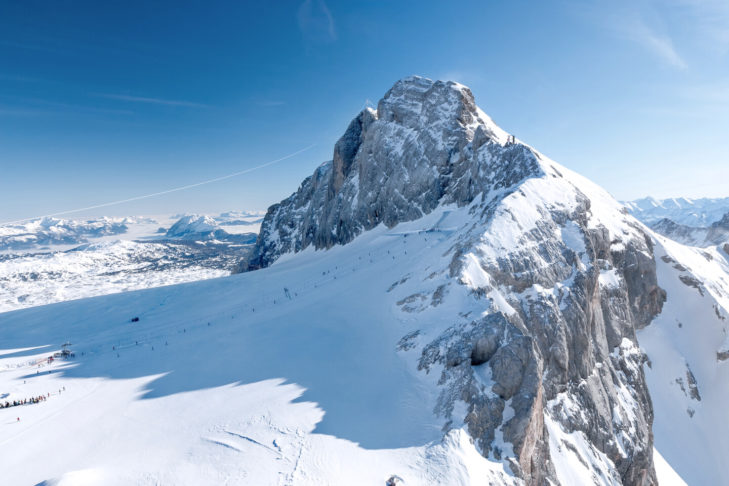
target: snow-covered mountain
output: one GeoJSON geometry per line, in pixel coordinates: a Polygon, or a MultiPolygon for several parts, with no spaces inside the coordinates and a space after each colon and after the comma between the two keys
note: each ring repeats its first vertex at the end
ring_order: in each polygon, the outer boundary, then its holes
{"type": "Polygon", "coordinates": [[[200,235],[201,239],[210,239],[212,234],[217,228],[217,223],[211,216],[187,215],[182,217],[166,231],[166,237],[187,237],[200,235]]]}
{"type": "Polygon", "coordinates": [[[102,218],[94,220],[80,221],[47,217],[20,224],[0,225],[0,251],[9,250],[18,250],[50,245],[73,245],[87,242],[91,239],[112,235],[119,235],[127,232],[129,225],[150,222],[151,220],[144,218],[102,218]]]}
{"type": "Polygon", "coordinates": [[[729,241],[729,198],[709,199],[690,199],[684,198],[657,200],[650,197],[623,203],[633,215],[656,232],[688,246],[704,247],[721,245],[729,241]]]}
{"type": "Polygon", "coordinates": [[[635,217],[646,224],[651,225],[663,219],[668,219],[680,225],[695,227],[706,227],[719,220],[729,212],[729,197],[723,198],[701,198],[697,199],[683,198],[673,198],[658,200],[651,197],[628,201],[623,203],[635,217]]]}
{"type": "Polygon", "coordinates": [[[729,457],[729,423],[722,414],[729,397],[727,317],[729,306],[729,257],[720,250],[690,249],[653,233],[603,190],[498,128],[475,104],[471,91],[462,85],[411,77],[397,82],[376,107],[359,113],[335,147],[333,160],[320,166],[291,197],[268,209],[253,251],[240,266],[240,275],[1,314],[0,394],[12,399],[55,392],[40,404],[0,411],[21,419],[0,421],[6,449],[0,459],[6,480],[15,485],[59,481],[113,484],[386,484],[658,484],[728,484],[723,458],[729,457]],[[47,364],[46,356],[68,339],[75,344],[76,361],[47,364]]]}
{"type": "Polygon", "coordinates": [[[648,359],[644,368],[654,410],[654,438],[657,449],[689,485],[729,484],[725,461],[729,454],[729,424],[726,405],[729,401],[729,338],[727,333],[729,321],[729,248],[690,248],[653,233],[656,243],[655,252],[659,285],[667,291],[667,300],[662,311],[650,325],[638,332],[638,340],[648,359]]]}
{"type": "Polygon", "coordinates": [[[228,211],[222,213],[214,218],[219,225],[227,227],[236,226],[244,226],[249,228],[247,229],[254,229],[257,233],[265,213],[252,211],[228,211]]]}
{"type": "Polygon", "coordinates": [[[729,241],[729,211],[723,218],[706,227],[693,227],[679,224],[669,219],[662,219],[650,225],[653,230],[658,233],[688,246],[706,247],[720,245],[729,241]]]}
{"type": "Polygon", "coordinates": [[[227,217],[219,219],[204,215],[186,215],[182,217],[166,231],[165,237],[176,240],[195,241],[207,241],[214,240],[220,242],[237,243],[247,245],[255,242],[257,234],[250,232],[235,232],[231,234],[222,227],[220,223],[225,223],[227,228],[231,226],[237,229],[242,228],[247,231],[251,226],[255,226],[260,218],[255,218],[254,222],[250,222],[233,216],[233,220],[230,213],[225,213],[227,217]]]}

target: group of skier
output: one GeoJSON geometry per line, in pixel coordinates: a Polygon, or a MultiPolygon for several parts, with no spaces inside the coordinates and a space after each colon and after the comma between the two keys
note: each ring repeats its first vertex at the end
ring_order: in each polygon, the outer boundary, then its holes
{"type": "Polygon", "coordinates": [[[49,393],[48,396],[41,395],[27,399],[9,401],[5,401],[4,403],[0,402],[0,409],[30,404],[34,404],[39,403],[46,400],[50,395],[49,393]]]}

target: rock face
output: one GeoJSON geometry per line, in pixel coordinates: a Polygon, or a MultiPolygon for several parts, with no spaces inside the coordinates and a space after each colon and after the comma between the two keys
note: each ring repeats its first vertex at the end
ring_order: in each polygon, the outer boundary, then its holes
{"type": "Polygon", "coordinates": [[[728,212],[718,221],[712,223],[711,228],[722,229],[728,232],[729,232],[729,212],[728,212]]]}
{"type": "Polygon", "coordinates": [[[600,484],[656,485],[653,463],[652,406],[642,367],[645,358],[637,346],[635,331],[647,325],[661,310],[666,293],[658,286],[652,241],[641,225],[604,191],[500,130],[475,104],[471,91],[459,84],[412,77],[398,81],[373,110],[365,110],[355,118],[335,146],[333,160],[320,166],[291,197],[269,208],[251,258],[240,266],[242,271],[266,267],[282,255],[312,246],[320,250],[346,243],[381,223],[391,228],[401,222],[416,220],[438,208],[447,222],[449,209],[468,216],[453,229],[435,226],[430,231],[448,231],[453,244],[443,263],[429,266],[442,282],[428,300],[418,293],[397,301],[404,312],[420,312],[419,321],[447,319],[450,325],[433,333],[426,324],[403,337],[398,350],[415,355],[420,372],[437,375],[440,395],[435,413],[444,418],[444,430],[464,426],[485,456],[507,463],[515,475],[534,485],[565,482],[565,460],[584,470],[600,484]],[[411,303],[425,300],[433,303],[420,308],[411,303]],[[450,304],[461,311],[443,314],[450,304]]]}

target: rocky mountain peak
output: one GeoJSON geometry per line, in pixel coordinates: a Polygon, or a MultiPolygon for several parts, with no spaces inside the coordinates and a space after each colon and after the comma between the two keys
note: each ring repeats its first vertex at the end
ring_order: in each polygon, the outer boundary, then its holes
{"type": "Polygon", "coordinates": [[[517,143],[476,106],[472,93],[467,87],[454,82],[433,81],[422,77],[412,76],[398,81],[379,102],[376,110],[367,108],[358,114],[335,145],[332,160],[321,165],[291,197],[270,208],[263,222],[259,239],[249,261],[242,265],[242,271],[269,266],[283,253],[299,251],[311,245],[321,249],[347,243],[359,234],[382,223],[390,227],[400,222],[418,219],[443,203],[468,204],[477,196],[498,188],[507,191],[526,178],[542,173],[538,158],[529,147],[517,143]]]}
{"type": "Polygon", "coordinates": [[[721,228],[727,230],[729,230],[729,212],[727,212],[721,219],[717,221],[712,224],[712,227],[717,228],[721,228]]]}
{"type": "Polygon", "coordinates": [[[463,128],[472,124],[477,117],[475,101],[470,90],[466,87],[454,82],[433,81],[426,78],[414,76],[397,81],[378,104],[377,117],[385,121],[397,123],[407,127],[416,129],[426,124],[441,123],[452,124],[457,121],[463,128]]]}

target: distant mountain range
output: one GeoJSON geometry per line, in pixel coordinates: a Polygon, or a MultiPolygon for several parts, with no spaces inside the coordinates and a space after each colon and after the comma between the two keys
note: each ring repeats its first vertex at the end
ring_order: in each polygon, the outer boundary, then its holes
{"type": "Polygon", "coordinates": [[[698,199],[676,198],[659,200],[649,197],[623,203],[634,216],[657,232],[686,245],[704,247],[724,244],[729,241],[729,198],[702,198],[698,199]]]}
{"type": "Polygon", "coordinates": [[[0,226],[0,312],[86,297],[193,281],[228,275],[247,254],[255,241],[262,216],[258,213],[228,212],[217,216],[187,215],[148,217],[101,218],[84,221],[53,218],[45,218],[23,224],[0,226]],[[159,224],[170,225],[167,229],[159,224]]]}
{"type": "Polygon", "coordinates": [[[647,224],[651,224],[663,219],[669,219],[679,224],[695,227],[705,227],[721,219],[729,212],[729,197],[723,198],[703,198],[693,199],[681,197],[679,198],[657,199],[650,197],[629,201],[623,201],[623,203],[635,217],[647,224]]]}
{"type": "Polygon", "coordinates": [[[0,225],[0,251],[36,248],[53,245],[71,245],[86,242],[90,239],[113,235],[121,235],[127,232],[130,225],[154,222],[154,220],[147,218],[102,218],[83,221],[47,217],[22,224],[0,225]]]}

